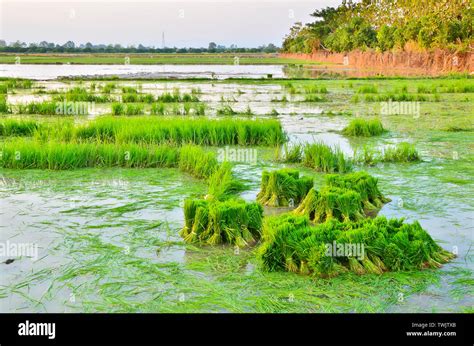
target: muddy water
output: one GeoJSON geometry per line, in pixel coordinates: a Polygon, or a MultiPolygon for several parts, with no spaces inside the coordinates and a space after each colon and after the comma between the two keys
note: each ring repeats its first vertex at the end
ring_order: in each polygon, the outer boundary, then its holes
{"type": "MultiPolygon", "coordinates": [[[[202,196],[206,190],[205,184],[174,169],[146,170],[116,169],[85,169],[65,172],[0,170],[0,242],[29,243],[39,244],[37,258],[9,256],[13,263],[0,263],[0,311],[68,312],[73,311],[115,311],[117,304],[125,311],[158,311],[188,287],[206,292],[213,276],[192,267],[199,253],[183,244],[178,233],[183,224],[182,204],[185,197],[202,196]],[[131,304],[140,301],[157,303],[150,309],[131,304]]],[[[474,215],[472,164],[472,146],[469,133],[446,133],[421,127],[408,133],[398,129],[397,122],[410,119],[383,119],[391,132],[378,138],[354,140],[344,137],[338,132],[351,120],[350,116],[328,116],[321,112],[332,108],[330,104],[296,102],[281,103],[270,101],[286,94],[281,85],[256,85],[193,83],[145,83],[142,91],[159,93],[177,86],[182,90],[201,89],[201,98],[214,110],[222,104],[219,97],[235,97],[237,101],[230,104],[237,109],[244,109],[248,104],[259,118],[275,110],[291,142],[321,142],[338,147],[350,156],[356,148],[366,145],[380,147],[403,140],[415,141],[424,161],[417,164],[385,164],[372,167],[358,167],[379,178],[380,189],[393,200],[383,207],[379,214],[389,217],[406,217],[408,221],[417,220],[445,249],[459,253],[457,259],[432,273],[436,283],[376,311],[392,312],[429,311],[461,311],[473,305],[472,295],[466,294],[473,271],[472,254],[474,215]],[[453,150],[460,156],[453,160],[453,150]]],[[[271,160],[272,149],[259,148],[257,164],[238,163],[234,169],[238,178],[246,183],[247,189],[240,196],[252,202],[258,192],[262,170],[283,166],[271,160]]],[[[258,272],[254,263],[243,261],[244,273],[223,270],[228,280],[217,285],[242,294],[244,300],[252,295],[238,285],[243,278],[258,272]]],[[[302,168],[303,174],[315,176],[316,186],[322,183],[324,175],[302,168]]],[[[351,298],[354,305],[369,301],[362,290],[357,298],[351,298]]],[[[281,278],[265,277],[266,285],[278,287],[281,278]]],[[[185,311],[215,311],[203,303],[185,311]]],[[[237,311],[235,306],[223,310],[237,311]]],[[[372,311],[368,305],[361,311],[372,311]]]]}
{"type": "Polygon", "coordinates": [[[280,78],[284,77],[283,66],[279,65],[65,65],[54,65],[0,64],[0,77],[8,77],[23,78],[39,80],[47,80],[56,79],[62,77],[87,77],[116,76],[122,78],[136,79],[143,78],[213,78],[217,79],[236,78],[265,78],[269,75],[280,78]]]}

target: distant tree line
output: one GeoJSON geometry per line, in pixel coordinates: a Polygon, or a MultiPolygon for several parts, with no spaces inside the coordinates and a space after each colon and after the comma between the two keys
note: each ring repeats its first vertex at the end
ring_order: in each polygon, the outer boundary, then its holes
{"type": "Polygon", "coordinates": [[[371,49],[382,51],[397,49],[417,49],[446,48],[461,51],[467,51],[473,43],[473,31],[472,27],[474,18],[471,0],[363,0],[359,2],[343,0],[342,4],[336,8],[330,7],[315,11],[311,16],[315,17],[317,21],[304,25],[297,23],[291,28],[282,45],[282,51],[308,53],[318,50],[324,50],[336,52],[346,52],[358,49],[362,50],[371,49]]]}
{"type": "Polygon", "coordinates": [[[206,53],[262,53],[275,53],[280,49],[272,43],[254,48],[240,48],[235,45],[228,47],[211,42],[207,48],[186,48],[166,47],[162,48],[150,47],[140,44],[137,46],[130,46],[124,47],[119,44],[93,44],[89,42],[84,44],[76,45],[73,41],[69,41],[63,44],[56,44],[51,42],[43,41],[39,43],[27,43],[19,41],[8,43],[4,40],[0,40],[0,52],[27,53],[206,53]]]}

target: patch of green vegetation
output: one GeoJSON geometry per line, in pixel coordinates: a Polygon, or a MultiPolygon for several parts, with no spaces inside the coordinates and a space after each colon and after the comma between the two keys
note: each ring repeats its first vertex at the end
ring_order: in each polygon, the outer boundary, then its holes
{"type": "Polygon", "coordinates": [[[349,271],[358,274],[381,274],[386,271],[419,270],[425,268],[439,268],[443,264],[455,257],[452,253],[442,249],[418,223],[406,224],[403,219],[394,219],[388,220],[384,217],[378,217],[374,219],[367,219],[357,222],[347,222],[331,221],[311,228],[307,217],[284,215],[266,221],[263,230],[263,242],[258,252],[263,269],[271,271],[288,271],[325,277],[333,277],[349,271]],[[356,246],[363,247],[363,251],[356,251],[356,246]],[[340,253],[331,251],[335,246],[340,253]]]}
{"type": "Polygon", "coordinates": [[[225,243],[231,244],[242,247],[254,242],[260,238],[263,215],[263,208],[257,203],[248,203],[239,199],[229,199],[225,201],[211,200],[197,200],[187,199],[184,206],[185,226],[180,233],[184,240],[189,243],[196,243],[214,245],[225,243]]]}
{"type": "Polygon", "coordinates": [[[38,129],[40,125],[39,123],[33,120],[15,119],[2,119],[0,122],[0,136],[6,136],[4,137],[15,136],[32,136],[38,129]]]}
{"type": "Polygon", "coordinates": [[[297,205],[305,197],[309,190],[313,187],[314,183],[313,179],[309,177],[300,177],[299,171],[292,169],[283,169],[275,171],[262,171],[261,189],[257,196],[257,200],[260,204],[273,207],[292,206],[297,205]]]}
{"type": "Polygon", "coordinates": [[[381,121],[378,119],[372,119],[368,120],[360,118],[356,118],[351,121],[348,126],[345,127],[342,131],[343,134],[349,136],[362,137],[366,137],[377,136],[382,134],[386,132],[383,126],[381,121]]]}
{"type": "Polygon", "coordinates": [[[86,90],[86,89],[79,87],[74,87],[68,90],[63,94],[54,95],[52,100],[61,102],[65,101],[70,102],[89,102],[104,103],[112,101],[109,95],[97,95],[86,90]]]}
{"type": "Polygon", "coordinates": [[[325,172],[335,172],[344,173],[352,170],[352,164],[350,160],[346,158],[341,150],[337,148],[332,148],[322,143],[307,144],[304,148],[303,164],[318,171],[325,172]]]}

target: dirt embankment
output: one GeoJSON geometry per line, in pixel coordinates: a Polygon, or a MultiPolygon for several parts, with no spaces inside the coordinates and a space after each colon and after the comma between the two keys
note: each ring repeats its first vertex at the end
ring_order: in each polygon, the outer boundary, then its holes
{"type": "Polygon", "coordinates": [[[336,64],[332,67],[339,69],[352,69],[380,74],[387,75],[425,75],[436,76],[455,72],[470,73],[474,73],[474,58],[472,52],[462,53],[454,53],[443,50],[437,50],[432,52],[412,52],[408,51],[379,53],[375,52],[369,52],[355,51],[347,53],[333,53],[322,51],[315,52],[311,54],[287,53],[280,54],[281,57],[309,60],[331,64],[336,64]]]}

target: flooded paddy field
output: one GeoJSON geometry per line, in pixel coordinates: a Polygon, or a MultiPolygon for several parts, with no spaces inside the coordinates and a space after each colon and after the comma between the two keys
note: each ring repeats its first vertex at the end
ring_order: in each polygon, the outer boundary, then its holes
{"type": "MultiPolygon", "coordinates": [[[[245,185],[239,196],[248,201],[256,201],[263,170],[287,167],[297,168],[305,176],[314,177],[316,187],[322,184],[326,174],[297,163],[284,163],[279,158],[285,146],[320,142],[339,149],[348,159],[354,159],[354,171],[365,171],[378,178],[379,188],[391,201],[383,206],[378,215],[416,220],[443,248],[458,255],[442,268],[360,275],[346,273],[333,278],[323,278],[286,272],[267,272],[262,270],[256,256],[258,245],[239,248],[225,245],[205,246],[185,243],[179,235],[184,223],[183,207],[185,198],[205,196],[207,182],[175,167],[159,168],[96,167],[62,170],[0,168],[0,242],[33,243],[38,246],[37,257],[11,256],[0,265],[0,312],[401,312],[472,312],[473,298],[474,164],[473,119],[474,83],[470,78],[441,78],[437,79],[243,80],[89,80],[85,81],[39,80],[27,85],[11,85],[4,94],[8,110],[0,115],[0,121],[19,120],[52,126],[81,126],[117,112],[117,103],[140,107],[136,115],[116,114],[119,119],[147,116],[159,122],[166,118],[275,120],[280,123],[288,141],[282,145],[203,146],[206,151],[219,154],[224,149],[254,150],[255,160],[233,160],[234,176],[245,185]],[[401,142],[413,143],[422,160],[418,162],[372,162],[356,159],[365,149],[382,150],[401,142]],[[79,89],[91,100],[89,105],[85,114],[61,115],[26,105],[59,102],[57,97],[79,89]],[[379,118],[387,132],[375,137],[350,137],[341,132],[355,118],[379,118]],[[124,94],[148,95],[124,103],[124,94]],[[181,95],[179,99],[163,100],[162,94],[181,95]]],[[[34,135],[16,134],[0,136],[1,145],[17,139],[38,140],[34,135]]]]}

